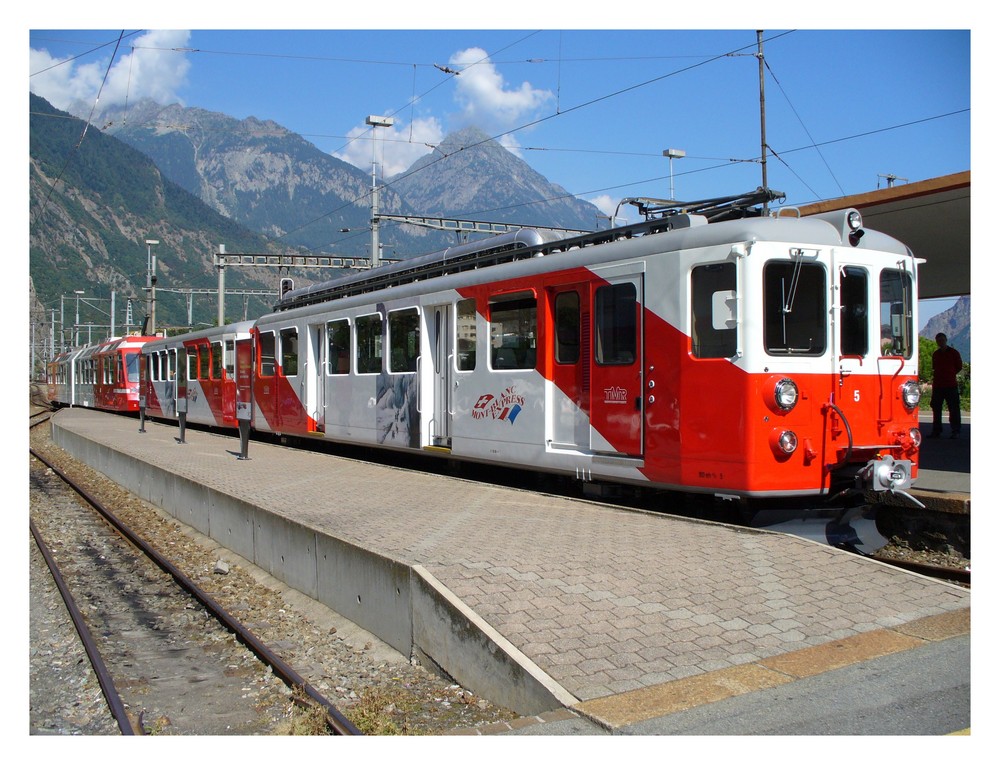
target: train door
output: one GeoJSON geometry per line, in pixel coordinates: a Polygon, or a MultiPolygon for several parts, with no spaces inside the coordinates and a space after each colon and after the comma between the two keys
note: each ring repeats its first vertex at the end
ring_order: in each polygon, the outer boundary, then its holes
{"type": "Polygon", "coordinates": [[[592,321],[590,369],[591,450],[628,456],[641,456],[643,452],[643,430],[645,397],[643,369],[643,276],[640,263],[594,270],[601,280],[593,285],[591,307],[592,321]]]}
{"type": "Polygon", "coordinates": [[[451,304],[431,306],[425,312],[432,364],[432,408],[429,430],[431,447],[451,448],[452,430],[454,380],[453,376],[454,358],[454,330],[451,304]]]}
{"type": "Polygon", "coordinates": [[[253,337],[248,338],[238,338],[235,342],[235,408],[237,423],[242,427],[252,422],[253,351],[254,347],[253,337]]]}
{"type": "Polygon", "coordinates": [[[837,365],[835,372],[837,377],[831,387],[838,406],[852,408],[868,393],[862,391],[861,376],[871,365],[865,366],[865,360],[880,340],[870,332],[871,315],[871,279],[867,268],[856,265],[840,265],[834,272],[832,283],[835,297],[834,306],[839,309],[834,314],[839,317],[839,335],[835,335],[835,342],[839,336],[839,346],[832,355],[837,365]]]}
{"type": "MultiPolygon", "coordinates": [[[[179,417],[182,413],[186,416],[188,409],[188,383],[192,376],[191,371],[197,376],[197,352],[188,353],[188,349],[182,345],[175,350],[171,349],[167,360],[168,366],[172,363],[175,367],[175,410],[179,417]],[[189,367],[190,363],[194,368],[189,367]]],[[[173,373],[168,370],[168,377],[173,373]]]]}
{"type": "Polygon", "coordinates": [[[152,355],[139,353],[138,356],[138,399],[140,410],[145,410],[147,406],[149,371],[149,366],[152,355]]]}
{"type": "Polygon", "coordinates": [[[549,303],[552,313],[550,325],[554,327],[552,362],[553,398],[548,406],[551,442],[553,446],[580,449],[590,449],[591,335],[590,286],[586,283],[560,285],[549,289],[549,303]]]}
{"type": "Polygon", "coordinates": [[[309,325],[309,337],[306,351],[308,355],[303,372],[305,379],[306,390],[305,399],[306,411],[310,416],[308,420],[309,428],[315,432],[325,432],[325,402],[326,360],[325,324],[309,325]]]}

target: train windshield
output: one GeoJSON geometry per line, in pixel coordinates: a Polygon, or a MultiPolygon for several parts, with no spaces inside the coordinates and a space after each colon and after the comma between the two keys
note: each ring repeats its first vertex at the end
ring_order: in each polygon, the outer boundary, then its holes
{"type": "Polygon", "coordinates": [[[910,274],[899,268],[890,268],[882,271],[880,278],[880,302],[881,344],[883,355],[889,355],[910,358],[913,353],[913,315],[912,280],[910,274]]]}
{"type": "Polygon", "coordinates": [[[826,272],[822,265],[803,262],[800,257],[792,261],[777,261],[768,263],[764,269],[764,340],[767,353],[775,355],[821,355],[825,351],[827,342],[826,333],[827,295],[826,272]]]}
{"type": "Polygon", "coordinates": [[[136,352],[125,354],[125,359],[127,379],[130,382],[138,382],[139,378],[139,358],[140,354],[136,352]]]}

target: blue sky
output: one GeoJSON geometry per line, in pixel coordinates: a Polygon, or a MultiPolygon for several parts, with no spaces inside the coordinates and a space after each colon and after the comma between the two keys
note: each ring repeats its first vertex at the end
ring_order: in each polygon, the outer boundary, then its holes
{"type": "MultiPolygon", "coordinates": [[[[472,124],[494,136],[550,180],[610,213],[623,196],[649,196],[693,200],[753,190],[762,183],[760,97],[755,20],[742,30],[670,31],[669,16],[653,20],[655,29],[560,29],[543,16],[535,29],[523,29],[530,4],[508,3],[510,28],[427,29],[433,19],[416,15],[409,30],[406,12],[390,13],[391,2],[362,23],[382,19],[404,29],[351,29],[332,19],[305,19],[298,30],[251,29],[203,31],[211,22],[175,31],[30,28],[29,82],[31,90],[67,110],[76,99],[87,106],[132,103],[143,97],[278,123],[306,137],[321,149],[370,171],[373,155],[386,176],[403,170],[450,132],[472,124]],[[379,129],[375,146],[365,116],[392,115],[394,126],[379,129]],[[671,165],[663,150],[682,149],[687,155],[671,165]]],[[[890,174],[901,184],[971,169],[971,67],[969,30],[837,31],[788,27],[764,30],[767,167],[768,186],[784,192],[790,205],[870,191],[887,185],[890,174]]]]}

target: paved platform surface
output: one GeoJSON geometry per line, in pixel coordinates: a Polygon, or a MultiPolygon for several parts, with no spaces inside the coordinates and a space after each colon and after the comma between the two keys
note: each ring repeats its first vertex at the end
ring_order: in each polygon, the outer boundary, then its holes
{"type": "Polygon", "coordinates": [[[253,442],[249,460],[238,461],[239,439],[187,429],[186,444],[177,444],[177,428],[148,422],[144,434],[138,433],[136,420],[71,408],[55,415],[59,426],[224,492],[238,496],[309,527],[409,565],[423,566],[574,698],[576,711],[612,730],[705,703],[768,689],[818,673],[969,634],[970,592],[796,537],[604,506],[598,503],[538,494],[253,442]]]}

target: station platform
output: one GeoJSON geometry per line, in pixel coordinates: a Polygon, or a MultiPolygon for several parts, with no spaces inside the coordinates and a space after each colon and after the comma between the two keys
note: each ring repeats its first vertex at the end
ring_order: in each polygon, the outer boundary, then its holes
{"type": "MultiPolygon", "coordinates": [[[[537,733],[675,732],[679,714],[694,714],[712,704],[759,702],[759,710],[774,709],[774,694],[788,700],[803,692],[795,707],[801,715],[807,703],[830,703],[831,694],[808,691],[809,684],[859,671],[886,662],[908,665],[913,674],[928,678],[932,654],[959,697],[930,689],[926,696],[953,707],[929,734],[969,727],[970,591],[797,537],[507,488],[252,441],[248,460],[240,460],[240,439],[188,428],[182,445],[177,427],[147,421],[141,434],[136,419],[70,408],[52,417],[53,440],[72,454],[159,508],[369,631],[404,654],[433,662],[470,690],[538,721],[537,733]]],[[[903,697],[887,699],[886,707],[906,705],[903,697]]],[[[913,733],[893,728],[874,732],[913,733]]]]}

